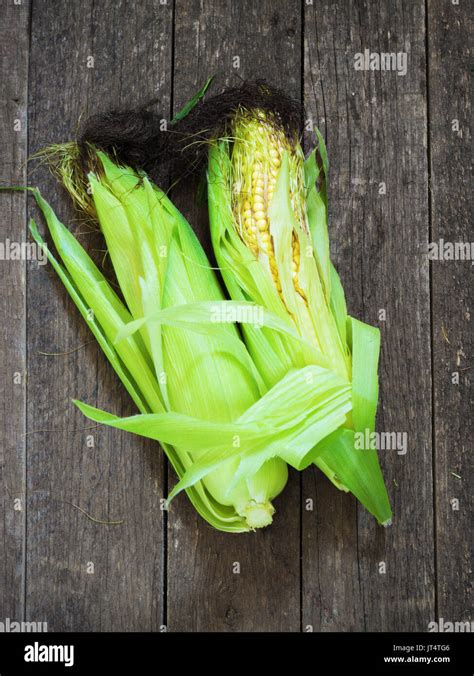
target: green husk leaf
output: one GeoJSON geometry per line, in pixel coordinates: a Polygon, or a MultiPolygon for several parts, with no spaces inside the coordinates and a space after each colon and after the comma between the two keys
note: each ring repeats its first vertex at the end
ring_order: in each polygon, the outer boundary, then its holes
{"type": "Polygon", "coordinates": [[[172,119],[171,124],[174,124],[179,121],[185,118],[189,113],[199,102],[204,96],[211,84],[215,76],[211,76],[205,83],[201,88],[183,107],[172,119]]]}
{"type": "Polygon", "coordinates": [[[250,472],[269,458],[279,456],[299,470],[311,464],[314,443],[340,426],[351,407],[350,386],[333,373],[315,366],[309,366],[291,372],[233,423],[210,422],[172,412],[134,416],[122,419],[76,401],[81,411],[92,420],[190,450],[198,454],[170,495],[170,500],[184,488],[189,488],[223,463],[234,457],[248,458],[258,452],[259,457],[241,463],[239,477],[249,479],[251,475],[241,475],[245,468],[250,472]],[[233,442],[237,436],[241,443],[236,447],[233,442]]]}
{"type": "MultiPolygon", "coordinates": [[[[141,316],[143,312],[140,289],[139,279],[142,275],[142,269],[139,251],[139,242],[136,238],[133,227],[129,222],[123,205],[92,173],[89,177],[94,203],[116,276],[128,307],[133,316],[141,316]]],[[[121,179],[117,179],[114,183],[118,186],[121,179]]]]}
{"type": "Polygon", "coordinates": [[[387,526],[391,521],[392,515],[389,501],[376,450],[355,448],[355,432],[365,434],[366,429],[370,432],[374,430],[378,395],[378,379],[377,372],[380,342],[380,331],[349,316],[348,327],[352,349],[352,396],[353,400],[352,419],[355,431],[343,428],[326,437],[317,447],[318,460],[325,462],[341,483],[354,494],[361,503],[375,516],[379,523],[387,526]]]}
{"type": "Polygon", "coordinates": [[[326,298],[330,298],[331,290],[330,257],[329,238],[327,224],[327,213],[325,204],[321,196],[317,191],[314,185],[308,194],[306,203],[307,209],[307,215],[312,241],[314,254],[318,268],[324,287],[326,298]]]}
{"type": "MultiPolygon", "coordinates": [[[[76,239],[58,219],[49,205],[37,190],[33,192],[37,202],[42,211],[57,250],[61,257],[75,287],[88,307],[86,320],[92,317],[98,322],[110,344],[113,344],[120,329],[130,321],[132,317],[97,267],[76,239]]],[[[160,410],[163,406],[158,387],[152,371],[150,358],[142,339],[138,336],[128,339],[115,348],[123,363],[127,365],[133,378],[151,410],[160,410]]]]}
{"type": "Polygon", "coordinates": [[[320,169],[317,163],[316,156],[316,149],[313,150],[304,161],[304,172],[305,194],[307,198],[307,194],[308,195],[315,185],[320,173],[320,169]]]}
{"type": "Polygon", "coordinates": [[[378,363],[380,348],[380,332],[378,328],[370,326],[350,316],[348,320],[350,328],[352,351],[353,423],[356,431],[362,432],[366,429],[372,432],[375,428],[375,420],[378,398],[378,363]]]}
{"type": "MultiPolygon", "coordinates": [[[[296,221],[290,198],[289,165],[288,154],[284,153],[276,184],[275,192],[269,210],[270,228],[273,238],[279,276],[288,310],[294,316],[296,325],[304,332],[309,344],[317,342],[318,350],[327,358],[330,365],[341,374],[347,373],[346,356],[342,347],[334,319],[329,309],[329,297],[325,287],[330,282],[322,283],[318,270],[317,257],[302,255],[300,263],[299,282],[306,295],[309,309],[295,289],[292,276],[292,234],[295,230],[299,233],[301,250],[304,252],[310,243],[307,234],[303,233],[296,221]]],[[[327,268],[325,274],[329,274],[329,251],[327,242],[326,254],[322,254],[322,268],[327,268]]],[[[305,363],[312,363],[313,359],[309,350],[305,350],[305,363]]]]}
{"type": "Polygon", "coordinates": [[[284,151],[281,164],[276,181],[275,191],[268,210],[270,229],[274,244],[275,257],[277,262],[279,279],[281,284],[283,293],[288,309],[295,317],[299,317],[302,325],[305,319],[301,316],[301,309],[294,286],[291,274],[292,250],[292,236],[295,222],[290,196],[290,185],[289,160],[288,153],[284,151]]]}
{"type": "Polygon", "coordinates": [[[332,263],[330,262],[331,289],[330,304],[331,310],[335,319],[339,335],[343,345],[347,351],[347,309],[344,290],[338,274],[332,263]]]}
{"type": "Polygon", "coordinates": [[[324,439],[317,445],[316,450],[319,459],[326,462],[334,473],[337,481],[341,482],[382,525],[390,525],[392,514],[383,478],[375,450],[359,449],[354,447],[355,439],[354,431],[346,428],[340,428],[324,439]]]}
{"type": "Polygon", "coordinates": [[[67,272],[58,262],[47,247],[38,230],[36,223],[31,218],[30,223],[30,232],[37,243],[47,254],[48,260],[60,278],[78,309],[122,382],[132,398],[134,402],[142,413],[146,413],[150,410],[139,389],[125,365],[118,355],[116,350],[95,317],[91,317],[89,306],[86,304],[72,278],[67,272]]]}
{"type": "Polygon", "coordinates": [[[178,447],[199,455],[210,450],[220,450],[231,447],[234,440],[235,435],[239,435],[241,442],[247,443],[255,439],[260,439],[276,433],[277,429],[267,427],[263,424],[246,422],[245,424],[216,422],[201,419],[172,411],[154,414],[138,415],[122,418],[93,407],[74,399],[74,403],[84,415],[93,421],[178,447]]]}
{"type": "MultiPolygon", "coordinates": [[[[150,322],[157,322],[202,333],[206,335],[215,331],[219,332],[221,325],[237,323],[253,325],[258,331],[264,327],[288,336],[303,344],[305,349],[311,354],[311,358],[314,363],[325,368],[329,365],[328,360],[321,353],[298,334],[289,322],[285,321],[265,308],[252,302],[238,301],[203,301],[196,303],[185,303],[161,310],[152,312],[146,316],[132,321],[121,330],[116,340],[118,342],[132,335],[150,322]]],[[[242,343],[236,336],[236,341],[240,344],[242,343]]]]}

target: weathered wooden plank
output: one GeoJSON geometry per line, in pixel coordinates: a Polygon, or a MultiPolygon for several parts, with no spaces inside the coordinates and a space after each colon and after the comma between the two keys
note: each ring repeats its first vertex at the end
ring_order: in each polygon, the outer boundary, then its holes
{"type": "MultiPolygon", "coordinates": [[[[24,611],[25,467],[26,341],[26,265],[34,265],[21,260],[8,260],[10,249],[8,242],[20,243],[26,240],[26,198],[24,194],[0,192],[0,208],[2,215],[0,223],[0,236],[2,255],[0,266],[0,398],[1,406],[0,473],[0,619],[22,620],[24,611]]],[[[26,180],[27,107],[28,54],[29,50],[29,2],[18,5],[2,0],[0,4],[0,80],[2,84],[2,104],[0,108],[0,143],[2,159],[0,166],[0,185],[22,185],[26,180]]]]}
{"type": "MultiPolygon", "coordinates": [[[[449,621],[465,621],[471,617],[472,601],[471,593],[472,551],[472,491],[468,485],[472,473],[472,444],[469,426],[473,408],[471,359],[474,347],[471,317],[472,293],[472,260],[436,260],[432,261],[433,351],[435,447],[437,574],[438,600],[437,617],[449,621]]],[[[428,4],[429,129],[432,243],[468,243],[472,241],[472,201],[469,171],[471,159],[471,109],[469,61],[470,45],[473,28],[472,14],[467,3],[452,4],[436,1],[428,4]]]]}
{"type": "MultiPolygon", "coordinates": [[[[177,499],[169,514],[169,552],[168,623],[170,630],[243,631],[286,630],[297,631],[300,625],[300,598],[299,479],[293,475],[282,496],[276,500],[277,511],[272,526],[264,531],[252,534],[228,535],[211,530],[193,511],[185,499],[177,499]],[[240,563],[240,574],[234,574],[234,562],[240,563]]],[[[178,109],[210,74],[218,73],[219,84],[237,82],[236,76],[247,78],[262,77],[299,97],[301,69],[300,50],[300,3],[244,2],[209,0],[204,3],[194,0],[177,0],[175,13],[174,109],[178,109]]],[[[187,189],[179,188],[175,193],[176,202],[206,242],[206,209],[192,208],[195,185],[187,189]]]]}
{"type": "MultiPolygon", "coordinates": [[[[134,407],[94,341],[65,356],[47,357],[38,352],[69,352],[93,339],[52,269],[33,270],[28,279],[29,351],[28,418],[28,542],[27,617],[48,621],[50,630],[158,630],[162,623],[163,557],[163,529],[160,499],[163,495],[163,461],[157,445],[132,436],[103,429],[87,429],[91,424],[74,409],[70,398],[76,397],[123,415],[133,413],[134,407]],[[76,504],[98,519],[124,520],[122,525],[113,526],[94,523],[69,503],[76,504]],[[44,428],[55,432],[33,432],[44,428]]],[[[80,116],[119,105],[133,105],[158,93],[168,108],[171,83],[171,45],[172,7],[155,0],[137,3],[111,1],[71,3],[44,1],[33,6],[30,82],[30,153],[49,143],[73,139],[80,116]]],[[[40,186],[66,224],[74,219],[68,201],[45,169],[36,171],[29,181],[40,186]]],[[[89,249],[98,246],[88,233],[80,239],[89,249]]]]}
{"type": "Polygon", "coordinates": [[[394,511],[394,525],[384,530],[348,496],[339,494],[321,477],[304,477],[303,499],[314,499],[314,512],[303,510],[303,625],[318,630],[426,630],[434,611],[434,569],[432,469],[429,284],[428,265],[420,253],[428,237],[424,2],[377,3],[316,0],[305,4],[305,101],[309,115],[327,136],[330,165],[330,230],[332,251],[346,291],[350,313],[382,328],[381,386],[378,431],[408,432],[408,454],[382,451],[382,464],[394,511]],[[372,52],[407,53],[408,65],[406,76],[392,71],[356,71],[354,55],[367,48],[372,52]],[[386,310],[386,321],[380,321],[380,310],[386,310]]]}

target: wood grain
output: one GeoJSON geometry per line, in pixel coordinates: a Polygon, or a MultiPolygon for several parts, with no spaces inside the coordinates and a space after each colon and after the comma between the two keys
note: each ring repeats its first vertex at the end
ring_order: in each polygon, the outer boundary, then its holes
{"type": "MultiPolygon", "coordinates": [[[[473,411],[472,378],[473,331],[471,318],[472,304],[472,260],[433,260],[431,264],[433,308],[433,353],[435,445],[436,514],[438,605],[436,617],[452,622],[469,620],[472,616],[472,539],[468,536],[472,529],[472,441],[469,426],[473,411]]],[[[456,5],[436,1],[428,4],[428,51],[430,146],[431,242],[472,242],[472,181],[469,170],[472,154],[471,109],[469,57],[473,31],[472,13],[466,3],[456,5]]]]}
{"type": "MultiPolygon", "coordinates": [[[[260,532],[233,536],[213,531],[203,523],[183,498],[169,514],[168,619],[170,630],[195,631],[298,631],[300,627],[300,592],[299,477],[294,475],[275,505],[277,510],[272,527],[260,532]],[[234,574],[234,562],[240,563],[240,574],[234,574]]],[[[285,87],[293,95],[300,96],[301,51],[300,38],[300,9],[298,3],[248,2],[177,0],[175,14],[174,106],[176,111],[212,73],[217,75],[216,92],[221,84],[237,83],[239,78],[263,77],[274,84],[285,87]]],[[[174,198],[204,240],[208,242],[206,210],[193,207],[196,185],[175,191],[174,198]]]]}
{"type": "MultiPolygon", "coordinates": [[[[26,505],[25,484],[25,415],[26,393],[26,267],[37,265],[21,260],[0,260],[0,440],[0,619],[22,620],[24,612],[25,524],[26,505]]],[[[0,164],[0,185],[25,185],[26,178],[28,59],[29,21],[29,3],[15,5],[5,0],[0,1],[0,81],[2,85],[2,99],[0,107],[0,144],[2,160],[0,164]]],[[[27,240],[25,227],[26,199],[25,194],[0,192],[0,239],[7,250],[7,242],[20,243],[27,240]]]]}
{"type": "Polygon", "coordinates": [[[304,476],[303,497],[314,499],[315,511],[303,513],[303,624],[318,630],[425,631],[434,611],[434,570],[430,350],[430,308],[428,263],[420,254],[429,237],[427,188],[425,23],[424,3],[318,2],[307,6],[305,17],[305,101],[312,119],[326,133],[330,165],[330,234],[333,254],[345,288],[350,313],[380,327],[382,334],[378,431],[408,432],[408,451],[405,456],[386,450],[381,460],[394,512],[393,526],[387,530],[378,527],[371,516],[346,495],[340,495],[321,477],[304,476]],[[372,52],[407,52],[409,68],[405,77],[389,71],[356,71],[353,56],[367,48],[372,52]],[[387,321],[378,321],[380,309],[386,310],[387,321]],[[385,564],[386,573],[379,573],[381,563],[385,564]],[[379,194],[382,181],[387,194],[379,194]]]}
{"type": "MultiPolygon", "coordinates": [[[[163,568],[163,515],[159,505],[164,492],[162,455],[157,445],[133,436],[103,428],[89,429],[91,424],[71,404],[73,396],[125,416],[135,411],[134,407],[91,336],[52,269],[32,270],[28,282],[29,371],[28,400],[28,544],[27,617],[48,621],[50,630],[157,630],[162,626],[163,568]],[[101,520],[123,520],[123,524],[113,526],[94,523],[70,503],[77,505],[101,520]],[[81,349],[65,356],[45,357],[38,352],[65,352],[88,343],[81,349]],[[94,448],[87,447],[88,436],[93,435],[94,448]],[[44,428],[53,431],[33,433],[44,428]]],[[[169,107],[172,10],[157,0],[138,3],[109,1],[73,3],[45,1],[33,6],[30,88],[30,154],[50,142],[59,142],[74,138],[79,117],[120,105],[134,105],[140,98],[149,99],[158,90],[169,107]]],[[[29,182],[38,184],[64,221],[70,225],[74,219],[68,200],[45,170],[32,174],[29,182]]],[[[79,238],[89,249],[104,246],[88,232],[79,238]]],[[[85,232],[85,227],[76,220],[76,232],[85,232]]]]}

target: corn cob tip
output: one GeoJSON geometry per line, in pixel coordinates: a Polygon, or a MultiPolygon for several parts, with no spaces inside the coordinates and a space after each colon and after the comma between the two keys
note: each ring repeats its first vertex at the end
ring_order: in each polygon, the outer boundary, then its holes
{"type": "Polygon", "coordinates": [[[272,519],[275,509],[271,502],[258,503],[252,500],[246,506],[243,511],[242,515],[245,519],[250,529],[254,530],[268,526],[272,523],[272,519]]]}

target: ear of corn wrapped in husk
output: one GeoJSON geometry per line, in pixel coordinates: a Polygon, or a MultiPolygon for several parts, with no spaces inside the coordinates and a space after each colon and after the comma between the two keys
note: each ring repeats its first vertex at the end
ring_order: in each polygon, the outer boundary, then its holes
{"type": "Polygon", "coordinates": [[[323,140],[318,132],[319,149],[323,167],[318,166],[315,150],[305,161],[298,139],[285,132],[279,120],[268,111],[240,109],[236,112],[228,136],[212,143],[209,151],[208,186],[210,224],[213,247],[226,286],[232,299],[257,302],[281,318],[287,318],[302,339],[300,343],[290,336],[263,329],[258,331],[252,326],[243,326],[245,341],[266,385],[271,387],[292,368],[315,364],[328,369],[352,383],[353,409],[339,429],[322,441],[315,449],[315,463],[338,488],[351,491],[380,522],[390,523],[391,511],[376,451],[355,449],[354,433],[374,429],[378,392],[377,369],[380,339],[378,330],[347,316],[343,287],[330,260],[327,221],[327,201],[325,185],[327,158],[323,140]]]}
{"type": "MultiPolygon", "coordinates": [[[[99,171],[89,175],[93,204],[124,300],[120,298],[65,225],[61,224],[37,190],[34,195],[43,212],[62,263],[48,251],[48,257],[141,413],[124,420],[77,402],[82,411],[94,420],[160,441],[180,479],[169,498],[185,488],[197,511],[217,529],[238,532],[269,525],[274,509],[271,501],[282,491],[287,479],[287,461],[299,469],[312,462],[315,440],[322,440],[340,427],[352,405],[350,387],[345,379],[314,364],[288,373],[268,391],[234,325],[227,321],[222,291],[202,249],[185,219],[167,197],[145,177],[113,163],[107,156],[98,153],[99,171]]],[[[264,313],[260,318],[265,330],[293,337],[296,344],[303,344],[286,318],[264,313]]],[[[30,226],[36,241],[44,245],[35,223],[30,226]]]]}

